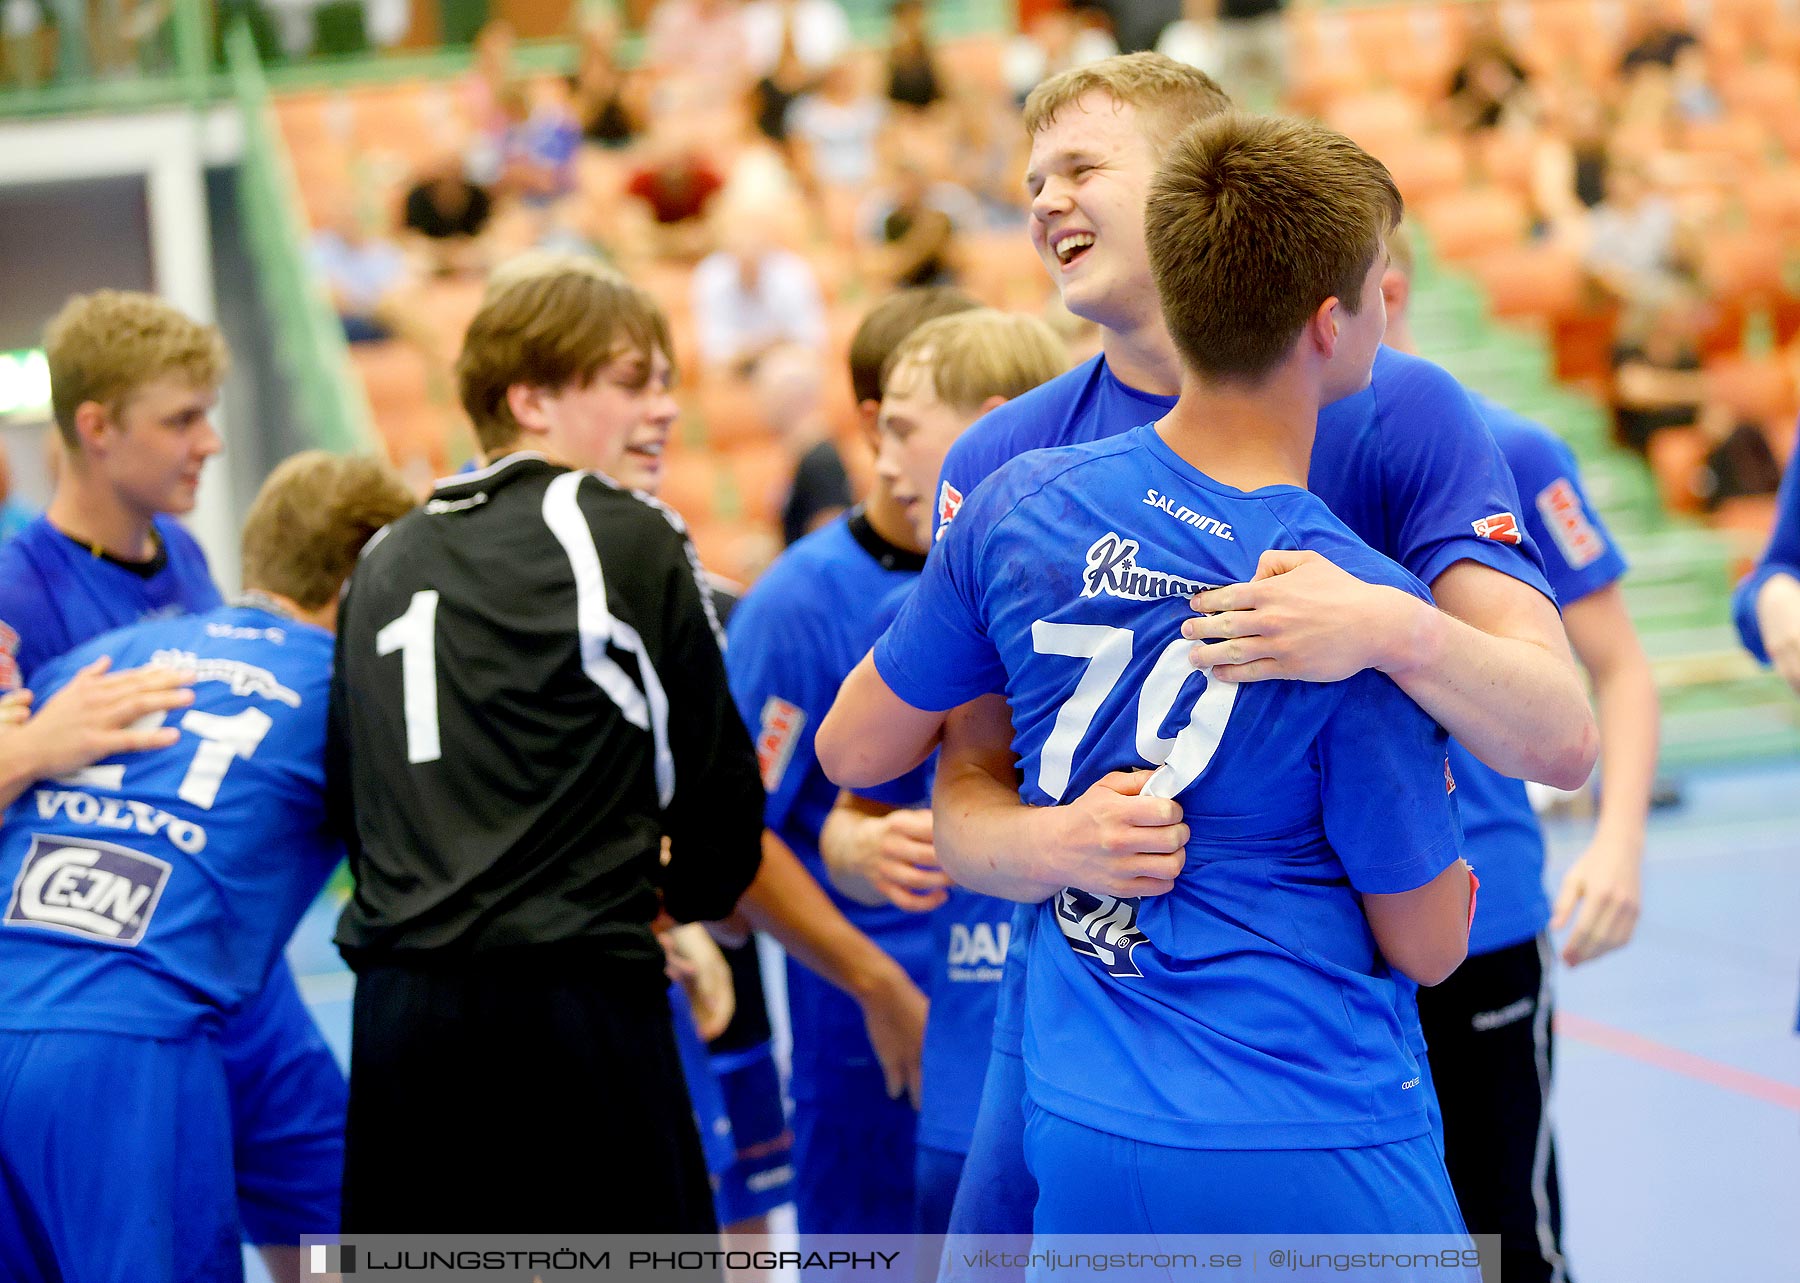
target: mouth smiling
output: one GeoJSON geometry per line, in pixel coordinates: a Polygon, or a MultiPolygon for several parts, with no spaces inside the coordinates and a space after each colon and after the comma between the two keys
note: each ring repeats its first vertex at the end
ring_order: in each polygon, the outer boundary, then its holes
{"type": "Polygon", "coordinates": [[[1061,266],[1067,268],[1079,259],[1095,244],[1096,238],[1094,232],[1082,230],[1070,230],[1057,234],[1051,241],[1052,252],[1061,266]]]}

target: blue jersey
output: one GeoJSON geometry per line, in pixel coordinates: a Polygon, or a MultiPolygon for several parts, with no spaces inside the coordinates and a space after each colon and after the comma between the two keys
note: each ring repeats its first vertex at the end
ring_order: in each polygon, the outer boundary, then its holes
{"type": "Polygon", "coordinates": [[[152,522],[162,550],[154,562],[138,568],[96,553],[57,530],[42,516],[0,548],[0,690],[33,683],[38,669],[88,639],[147,617],[195,613],[215,608],[221,600],[200,547],[175,518],[157,515],[152,522]]]}
{"type": "MultiPolygon", "coordinates": [[[[926,983],[930,927],[929,918],[890,906],[866,907],[841,896],[831,887],[818,849],[819,833],[840,792],[819,767],[813,745],[817,726],[829,710],[840,685],[871,645],[879,605],[897,588],[916,579],[922,558],[887,546],[857,514],[849,514],[796,542],[773,564],[733,612],[727,631],[726,661],[732,696],[754,738],[767,799],[765,823],[809,869],[849,920],[898,961],[921,987],[926,983]]],[[[814,1090],[820,1075],[849,1063],[874,1063],[861,1013],[855,1001],[801,965],[789,963],[788,994],[794,1042],[792,1095],[802,1099],[814,1090]]],[[[924,805],[930,797],[923,768],[868,795],[895,806],[924,805]]]]}
{"type": "MultiPolygon", "coordinates": [[[[1541,832],[1523,782],[1492,770],[1460,746],[1453,743],[1451,757],[1465,837],[1465,851],[1482,882],[1479,911],[1471,933],[1470,954],[1484,954],[1534,938],[1549,922],[1550,904],[1543,885],[1544,849],[1541,832]]],[[[1523,526],[1541,553],[1550,585],[1564,607],[1616,582],[1625,573],[1625,561],[1582,489],[1573,452],[1549,430],[1484,397],[1475,401],[1514,475],[1522,501],[1523,526]]]]}
{"type": "Polygon", "coordinates": [[[1185,870],[1169,894],[1124,902],[1069,888],[1039,906],[1029,961],[1025,1055],[1032,1100],[1086,1126],[1162,1145],[1207,1148],[1303,1148],[1375,1145],[1423,1134],[1429,1127],[1411,1041],[1410,997],[1379,955],[1359,894],[1407,892],[1431,881],[1461,854],[1443,731],[1385,676],[1370,670],[1341,683],[1216,684],[1192,667],[1181,629],[1195,591],[1250,578],[1265,550],[1314,549],[1358,576],[1430,599],[1419,581],[1363,544],[1307,490],[1281,485],[1246,493],[1215,482],[1184,461],[1150,425],[1107,441],[1029,454],[1004,467],[970,499],[874,658],[889,687],[915,708],[947,708],[1004,689],[1026,803],[1051,806],[1075,798],[1112,770],[1158,767],[1146,790],[1180,800],[1192,826],[1185,870]]]}
{"type": "Polygon", "coordinates": [[[1770,578],[1781,573],[1800,580],[1800,465],[1790,459],[1778,493],[1776,522],[1769,544],[1752,572],[1736,589],[1733,598],[1734,619],[1742,642],[1754,657],[1766,665],[1770,662],[1756,613],[1756,598],[1770,578]]]}
{"type": "Polygon", "coordinates": [[[0,832],[0,886],[11,889],[0,927],[0,1028],[86,1030],[171,1039],[213,1027],[260,992],[295,925],[343,853],[325,827],[323,776],[326,699],[332,663],[331,634],[252,608],[222,608],[203,615],[152,621],[87,642],[41,672],[36,681],[46,697],[102,653],[119,669],[163,660],[195,671],[194,705],[168,718],[183,734],[172,747],[118,757],[68,779],[41,783],[14,803],[0,832]]]}
{"type": "MultiPolygon", "coordinates": [[[[1521,530],[1517,487],[1497,446],[1466,393],[1448,373],[1422,359],[1382,347],[1375,358],[1370,386],[1321,410],[1307,485],[1366,544],[1396,561],[1428,585],[1457,560],[1474,560],[1551,593],[1534,550],[1521,530]]],[[[1166,414],[1175,398],[1152,397],[1130,388],[1113,376],[1102,355],[994,409],[952,444],[942,471],[936,512],[940,530],[981,481],[1014,457],[1029,450],[1106,439],[1166,414]]],[[[1009,956],[1021,961],[1008,969],[996,1012],[995,1045],[1018,1046],[1024,954],[1035,918],[1028,907],[1014,913],[1009,956]]],[[[1178,510],[1161,492],[1142,496],[1146,506],[1178,510]]]]}

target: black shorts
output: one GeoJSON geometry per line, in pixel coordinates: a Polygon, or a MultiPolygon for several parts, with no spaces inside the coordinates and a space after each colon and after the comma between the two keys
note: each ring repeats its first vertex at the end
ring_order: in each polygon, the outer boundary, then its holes
{"type": "Polygon", "coordinates": [[[504,959],[449,967],[374,963],[360,968],[354,1002],[342,1228],[347,1233],[711,1233],[717,1230],[712,1195],[672,1029],[665,979],[658,968],[554,948],[525,948],[504,959]]]}
{"type": "Polygon", "coordinates": [[[1543,937],[1468,958],[1446,982],[1419,990],[1418,1007],[1444,1123],[1446,1164],[1468,1229],[1473,1234],[1498,1234],[1501,1239],[1501,1277],[1508,1283],[1566,1283],[1570,1276],[1562,1253],[1560,1199],[1549,1107],[1553,1045],[1548,968],[1551,956],[1548,938],[1543,937]]]}

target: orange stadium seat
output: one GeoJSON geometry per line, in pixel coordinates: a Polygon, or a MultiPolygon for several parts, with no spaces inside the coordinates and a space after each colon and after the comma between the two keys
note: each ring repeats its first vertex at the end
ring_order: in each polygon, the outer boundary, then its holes
{"type": "Polygon", "coordinates": [[[1468,260],[1467,267],[1486,293],[1491,311],[1497,317],[1547,322],[1575,313],[1583,302],[1586,287],[1579,257],[1566,249],[1533,245],[1501,247],[1468,260]]]}
{"type": "Polygon", "coordinates": [[[1374,154],[1385,163],[1409,206],[1427,201],[1461,189],[1467,181],[1469,169],[1467,152],[1458,140],[1442,135],[1422,137],[1373,150],[1374,154]]]}
{"type": "Polygon", "coordinates": [[[1489,186],[1469,189],[1439,197],[1422,206],[1419,215],[1439,255],[1447,259],[1462,260],[1518,244],[1528,231],[1529,221],[1526,203],[1519,195],[1504,188],[1489,186]]]}

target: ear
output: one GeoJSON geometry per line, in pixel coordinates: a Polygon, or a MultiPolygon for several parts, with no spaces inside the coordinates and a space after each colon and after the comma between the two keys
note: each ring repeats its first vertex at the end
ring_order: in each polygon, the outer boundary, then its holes
{"type": "Polygon", "coordinates": [[[1331,296],[1322,302],[1305,325],[1304,338],[1324,361],[1330,361],[1335,355],[1339,332],[1338,310],[1341,302],[1337,296],[1331,296]]]}
{"type": "Polygon", "coordinates": [[[545,403],[549,394],[545,389],[522,383],[508,385],[506,392],[506,403],[511,414],[526,436],[542,435],[549,431],[550,425],[545,403]]]}
{"type": "Polygon", "coordinates": [[[108,434],[117,430],[117,426],[111,413],[103,404],[93,401],[84,401],[77,406],[74,417],[75,434],[84,451],[101,448],[108,434]]]}
{"type": "Polygon", "coordinates": [[[881,401],[874,399],[865,399],[857,404],[858,426],[862,436],[872,450],[879,451],[880,440],[879,431],[879,416],[881,401]]]}
{"type": "Polygon", "coordinates": [[[996,394],[988,397],[981,404],[976,415],[977,419],[987,414],[1001,405],[1005,404],[1009,398],[996,394]]]}

